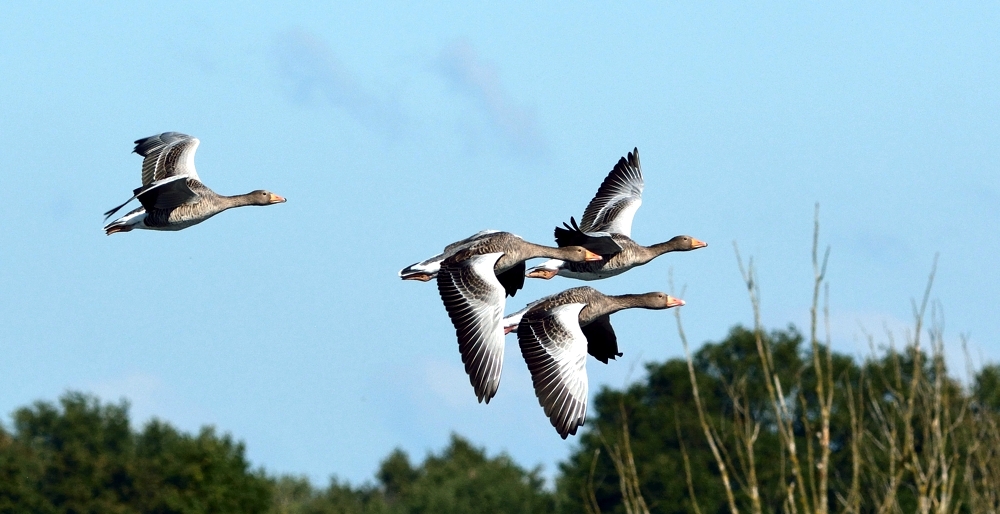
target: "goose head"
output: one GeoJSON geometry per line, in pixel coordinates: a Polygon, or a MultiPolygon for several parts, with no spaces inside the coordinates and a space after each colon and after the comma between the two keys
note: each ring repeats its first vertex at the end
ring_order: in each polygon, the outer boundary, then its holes
{"type": "Polygon", "coordinates": [[[598,254],[586,249],[581,246],[566,246],[558,249],[562,260],[573,262],[591,262],[604,260],[599,254],[598,254]]]}
{"type": "Polygon", "coordinates": [[[641,295],[642,300],[646,308],[659,310],[662,309],[666,309],[685,305],[684,301],[661,292],[652,292],[641,295]]]}
{"type": "Polygon", "coordinates": [[[708,243],[686,235],[679,235],[670,239],[666,244],[670,245],[675,251],[688,251],[700,248],[706,247],[708,243]]]}
{"type": "Polygon", "coordinates": [[[265,190],[255,190],[246,195],[250,201],[250,205],[268,205],[287,202],[285,198],[265,190]]]}

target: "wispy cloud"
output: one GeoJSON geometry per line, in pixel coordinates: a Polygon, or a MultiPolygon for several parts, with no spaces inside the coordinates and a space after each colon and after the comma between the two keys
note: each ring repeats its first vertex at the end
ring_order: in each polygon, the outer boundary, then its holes
{"type": "Polygon", "coordinates": [[[1000,193],[986,184],[981,183],[971,190],[972,196],[977,197],[988,212],[995,217],[1000,216],[1000,193]]]}
{"type": "MultiPolygon", "coordinates": [[[[414,91],[401,102],[377,93],[386,83],[366,84],[339,59],[335,51],[323,40],[303,30],[291,30],[278,36],[273,47],[273,64],[283,84],[287,98],[297,104],[324,104],[345,114],[363,126],[393,137],[402,135],[420,142],[427,138],[413,127],[445,127],[456,124],[475,146],[497,146],[519,158],[538,159],[547,153],[547,144],[541,133],[534,111],[512,98],[505,88],[497,67],[481,57],[469,42],[461,40],[442,49],[436,56],[428,58],[430,72],[435,81],[443,79],[451,86],[451,92],[436,98],[419,98],[422,93],[414,91]],[[465,99],[457,119],[447,114],[448,109],[427,109],[423,106],[409,105],[411,111],[407,116],[407,102],[431,101],[445,104],[454,103],[458,97],[465,99]]],[[[392,78],[396,83],[419,84],[421,71],[428,72],[428,67],[401,67],[396,68],[400,73],[412,75],[392,78]]]]}
{"type": "Polygon", "coordinates": [[[427,360],[421,363],[420,367],[422,374],[423,390],[431,394],[435,400],[451,407],[468,406],[470,395],[474,396],[471,387],[465,387],[469,380],[460,362],[454,361],[427,360]]]}
{"type": "Polygon", "coordinates": [[[273,53],[278,74],[285,82],[289,99],[302,104],[318,100],[327,102],[351,117],[359,123],[373,130],[394,133],[400,129],[402,118],[400,110],[393,102],[378,97],[369,88],[363,87],[353,73],[344,66],[327,44],[310,34],[300,30],[293,30],[279,36],[274,44],[273,53]]]}
{"type": "Polygon", "coordinates": [[[532,110],[516,102],[504,88],[497,68],[490,62],[483,60],[468,41],[460,40],[442,51],[438,61],[438,69],[447,80],[458,90],[474,98],[482,107],[492,128],[516,151],[528,157],[536,157],[546,152],[546,143],[539,129],[535,114],[532,110]]]}
{"type": "Polygon", "coordinates": [[[126,375],[86,384],[84,389],[93,393],[106,402],[116,402],[123,398],[129,401],[131,417],[135,427],[140,427],[153,418],[168,419],[177,426],[187,430],[192,430],[212,419],[211,415],[196,405],[177,397],[159,377],[142,373],[130,373],[126,375]]]}
{"type": "MultiPolygon", "coordinates": [[[[849,310],[832,311],[829,319],[831,336],[835,350],[850,354],[860,359],[881,355],[891,347],[898,351],[913,343],[915,332],[915,319],[905,320],[887,312],[849,310]]],[[[966,366],[970,364],[976,365],[982,362],[982,358],[977,359],[976,350],[981,347],[971,340],[969,345],[972,362],[968,361],[960,337],[945,333],[943,337],[943,347],[945,359],[948,368],[954,376],[964,379],[966,366]]],[[[939,314],[932,313],[930,308],[924,320],[923,330],[920,335],[922,348],[926,351],[930,351],[930,335],[927,330],[936,327],[944,328],[933,317],[939,314]]]]}
{"type": "Polygon", "coordinates": [[[899,262],[903,262],[915,252],[908,243],[893,233],[886,231],[874,229],[860,229],[854,237],[851,245],[854,250],[864,255],[869,259],[887,268],[894,268],[899,262]]]}

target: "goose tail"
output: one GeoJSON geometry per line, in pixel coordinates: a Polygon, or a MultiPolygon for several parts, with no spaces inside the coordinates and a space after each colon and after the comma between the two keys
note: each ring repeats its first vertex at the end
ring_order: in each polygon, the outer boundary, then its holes
{"type": "Polygon", "coordinates": [[[539,303],[544,299],[539,299],[528,304],[520,310],[514,313],[508,315],[502,319],[502,325],[504,330],[504,334],[516,333],[521,320],[526,312],[539,303]]]}
{"type": "Polygon", "coordinates": [[[110,235],[121,232],[128,232],[140,226],[140,225],[146,216],[144,209],[140,208],[104,226],[104,228],[106,235],[110,235]]]}
{"type": "Polygon", "coordinates": [[[126,232],[130,231],[134,228],[132,225],[116,222],[108,225],[104,228],[106,235],[109,235],[121,232],[126,232]]]}
{"type": "Polygon", "coordinates": [[[417,280],[426,282],[436,277],[440,268],[441,262],[443,259],[443,255],[436,256],[421,262],[415,263],[400,270],[398,276],[403,280],[417,280]]]}

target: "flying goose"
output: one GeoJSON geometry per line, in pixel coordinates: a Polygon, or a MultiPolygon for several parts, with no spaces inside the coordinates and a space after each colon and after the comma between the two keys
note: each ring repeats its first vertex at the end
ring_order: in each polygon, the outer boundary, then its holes
{"type": "Polygon", "coordinates": [[[164,230],[176,231],[192,226],[230,208],[251,205],[267,205],[286,202],[285,198],[263,190],[257,190],[242,195],[224,196],[217,194],[201,182],[194,165],[194,155],[201,141],[191,136],[175,132],[167,132],[135,141],[135,152],[144,158],[142,165],[142,186],[134,190],[134,194],[129,200],[105,213],[105,221],[135,198],[143,205],[103,227],[107,235],[139,229],[164,230]]]}
{"type": "Polygon", "coordinates": [[[479,402],[489,402],[496,392],[499,384],[503,359],[505,333],[502,324],[506,295],[513,296],[524,284],[525,260],[538,257],[557,258],[572,262],[579,262],[602,259],[599,255],[578,246],[556,248],[533,244],[511,233],[495,231],[483,231],[446,247],[442,254],[403,269],[399,274],[404,280],[410,279],[426,281],[436,277],[439,293],[455,329],[463,362],[479,402]]]}
{"type": "Polygon", "coordinates": [[[584,280],[596,280],[618,275],[634,267],[642,265],[663,254],[674,251],[686,251],[704,247],[708,244],[686,235],[676,236],[668,241],[647,247],[638,244],[630,238],[631,225],[635,214],[642,202],[641,197],[644,185],[637,148],[626,157],[622,157],[600,186],[597,193],[585,210],[580,225],[571,217],[571,224],[555,228],[555,238],[558,246],[581,245],[603,256],[604,260],[597,262],[573,263],[552,259],[528,270],[527,277],[550,279],[557,275],[584,280]]]}
{"type": "Polygon", "coordinates": [[[566,290],[535,302],[522,312],[513,327],[517,334],[519,345],[530,372],[536,396],[550,422],[563,439],[576,434],[578,427],[584,425],[588,399],[588,380],[585,367],[587,353],[605,363],[619,355],[616,336],[610,322],[609,314],[629,308],[664,309],[684,305],[684,301],[659,292],[622,295],[605,295],[592,288],[584,286],[566,290]]]}

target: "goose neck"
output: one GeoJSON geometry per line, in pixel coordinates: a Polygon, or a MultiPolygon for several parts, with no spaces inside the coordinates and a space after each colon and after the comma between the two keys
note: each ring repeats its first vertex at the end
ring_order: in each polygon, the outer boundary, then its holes
{"type": "Polygon", "coordinates": [[[640,247],[640,257],[644,259],[647,262],[661,255],[678,250],[678,245],[671,241],[651,245],[647,247],[640,247]]]}
{"type": "Polygon", "coordinates": [[[596,298],[591,299],[584,313],[581,313],[581,318],[588,318],[585,320],[581,319],[581,321],[589,322],[599,317],[612,314],[619,311],[632,308],[643,307],[647,307],[649,303],[644,295],[636,294],[625,294],[623,295],[601,295],[596,298]]]}
{"type": "Polygon", "coordinates": [[[253,204],[252,197],[252,193],[246,193],[246,194],[227,196],[218,196],[218,203],[223,210],[231,208],[249,205],[253,204]]]}

